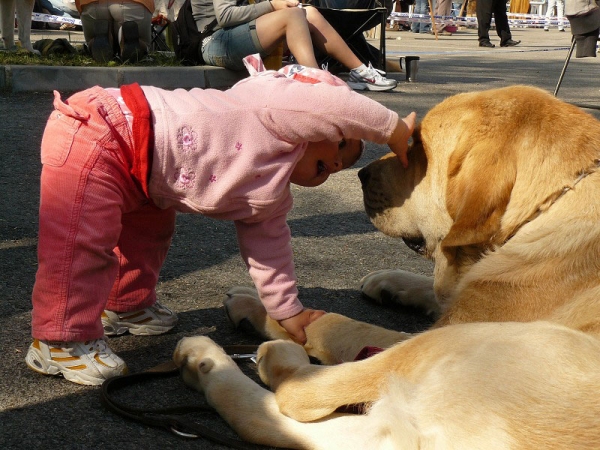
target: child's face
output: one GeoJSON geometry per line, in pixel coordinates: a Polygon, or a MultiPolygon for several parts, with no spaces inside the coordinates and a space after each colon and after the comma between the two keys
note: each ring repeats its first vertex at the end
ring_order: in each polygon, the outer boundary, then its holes
{"type": "Polygon", "coordinates": [[[348,139],[337,142],[326,141],[314,142],[309,143],[304,155],[297,164],[294,169],[290,178],[291,182],[298,185],[308,187],[312,187],[320,185],[328,179],[329,175],[352,166],[360,158],[363,148],[363,143],[359,140],[348,139]]]}

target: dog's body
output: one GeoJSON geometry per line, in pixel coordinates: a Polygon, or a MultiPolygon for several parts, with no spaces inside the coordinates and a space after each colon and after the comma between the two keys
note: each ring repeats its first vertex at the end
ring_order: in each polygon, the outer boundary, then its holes
{"type": "MultiPolygon", "coordinates": [[[[415,134],[408,169],[403,169],[395,156],[384,157],[360,171],[367,213],[382,232],[404,239],[413,248],[436,261],[433,280],[400,271],[380,271],[364,278],[363,292],[375,299],[422,306],[440,317],[432,330],[413,336],[376,327],[328,313],[306,328],[308,340],[304,348],[287,340],[267,342],[259,350],[259,374],[275,393],[266,391],[242,375],[216,345],[203,337],[182,340],[174,356],[188,383],[204,391],[208,399],[244,439],[274,446],[317,449],[381,448],[414,449],[600,449],[600,229],[600,121],[538,90],[521,86],[451,97],[428,112],[415,134]],[[368,359],[329,366],[310,365],[306,352],[328,364],[351,361],[366,344],[388,349],[368,359]],[[336,414],[337,407],[358,403],[372,405],[366,415],[336,414]]],[[[268,338],[289,339],[284,330],[267,317],[254,291],[234,288],[225,303],[234,324],[247,319],[268,338]]]]}
{"type": "Polygon", "coordinates": [[[30,52],[34,52],[31,41],[31,24],[32,16],[35,0],[0,0],[0,29],[5,50],[11,50],[15,49],[14,34],[14,30],[15,10],[16,10],[18,26],[18,36],[22,47],[30,52]]]}

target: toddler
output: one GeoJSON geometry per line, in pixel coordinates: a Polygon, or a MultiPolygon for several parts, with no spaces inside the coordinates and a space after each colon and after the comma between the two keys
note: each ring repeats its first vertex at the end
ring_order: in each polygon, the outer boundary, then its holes
{"type": "Polygon", "coordinates": [[[75,383],[95,385],[127,371],[125,362],[108,347],[104,337],[128,332],[139,335],[161,334],[176,326],[177,315],[157,302],[155,288],[174,230],[176,211],[234,221],[241,253],[268,314],[277,321],[299,342],[305,342],[304,327],[324,313],[304,308],[299,301],[286,216],[292,207],[290,183],[308,187],[321,185],[331,175],[354,164],[362,154],[362,139],[388,144],[406,166],[407,142],[414,128],[414,112],[400,121],[396,113],[350,89],[342,80],[322,70],[290,65],[279,71],[264,71],[260,60],[251,55],[247,62],[252,75],[226,91],[195,89],[170,91],[136,84],[106,89],[95,87],[75,94],[63,102],[57,92],[41,145],[42,172],[39,218],[38,267],[33,293],[32,331],[33,341],[25,358],[29,367],[42,374],[59,375],[75,383]]]}

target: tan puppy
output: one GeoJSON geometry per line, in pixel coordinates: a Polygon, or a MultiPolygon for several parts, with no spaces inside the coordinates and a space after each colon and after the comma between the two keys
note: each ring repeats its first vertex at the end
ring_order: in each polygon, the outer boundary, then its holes
{"type": "Polygon", "coordinates": [[[18,36],[22,47],[30,52],[34,52],[31,42],[31,26],[32,16],[35,0],[0,0],[0,30],[5,50],[15,50],[14,31],[15,10],[16,10],[18,25],[18,36]]]}
{"type": "MultiPolygon", "coordinates": [[[[396,302],[422,306],[440,317],[432,330],[415,336],[389,331],[329,313],[307,327],[306,352],[329,364],[352,360],[364,345],[391,348],[369,359],[332,366],[311,366],[299,345],[283,340],[262,344],[259,353],[259,374],[275,393],[269,393],[239,374],[213,369],[231,363],[226,357],[215,365],[197,363],[214,352],[214,344],[180,346],[174,358],[188,373],[187,382],[202,390],[243,438],[264,444],[297,448],[502,449],[600,449],[600,283],[600,171],[600,121],[536,88],[516,87],[459,95],[447,99],[427,113],[415,134],[408,169],[404,169],[395,156],[386,157],[361,170],[366,209],[374,224],[384,233],[405,239],[409,246],[435,261],[434,279],[399,271],[381,271],[365,277],[363,290],[374,299],[392,298],[396,302]],[[333,413],[339,406],[357,403],[369,404],[368,415],[349,416],[333,413]],[[237,396],[211,395],[218,383],[237,390],[237,396]],[[245,390],[259,393],[238,408],[237,400],[245,390]],[[270,425],[256,437],[251,432],[266,419],[270,425]]],[[[230,318],[236,324],[245,319],[267,337],[287,339],[285,332],[267,317],[253,290],[238,288],[231,290],[225,303],[230,318]]]]}

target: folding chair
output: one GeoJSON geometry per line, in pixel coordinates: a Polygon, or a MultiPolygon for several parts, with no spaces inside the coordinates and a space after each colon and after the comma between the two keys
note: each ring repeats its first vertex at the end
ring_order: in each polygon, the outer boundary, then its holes
{"type": "MultiPolygon", "coordinates": [[[[386,70],[386,59],[385,34],[388,11],[378,0],[313,0],[308,3],[316,7],[325,18],[334,28],[363,63],[371,62],[377,69],[386,70]],[[380,35],[379,50],[367,43],[362,33],[377,26],[381,26],[380,35]]],[[[321,62],[326,63],[333,58],[326,55],[321,62]]]]}
{"type": "Polygon", "coordinates": [[[173,16],[171,8],[172,8],[176,0],[169,0],[166,6],[166,10],[157,10],[158,13],[152,19],[152,27],[151,25],[152,38],[150,47],[151,51],[173,51],[167,40],[168,33],[164,33],[170,25],[173,16]]]}
{"type": "MultiPolygon", "coordinates": [[[[556,86],[553,94],[556,98],[558,96],[558,92],[563,80],[568,66],[574,50],[576,45],[576,38],[574,34],[571,40],[571,44],[569,49],[562,69],[556,86]]],[[[600,110],[600,106],[595,105],[591,104],[584,104],[572,103],[576,106],[589,109],[600,110]]],[[[596,38],[596,42],[600,41],[600,37],[596,38]]]]}

